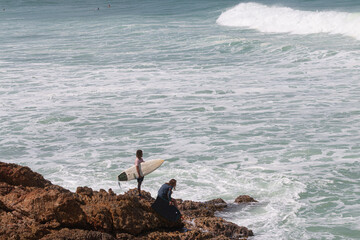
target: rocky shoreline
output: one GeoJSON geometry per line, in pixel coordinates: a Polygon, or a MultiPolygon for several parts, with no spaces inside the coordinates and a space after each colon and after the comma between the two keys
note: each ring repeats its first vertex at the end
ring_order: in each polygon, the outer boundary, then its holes
{"type": "MultiPolygon", "coordinates": [[[[24,166],[0,162],[0,239],[41,239],[46,240],[55,239],[88,240],[141,239],[177,239],[181,240],[200,239],[245,239],[253,235],[252,230],[235,224],[215,216],[215,211],[221,211],[227,208],[227,203],[220,198],[204,202],[199,202],[177,199],[180,211],[184,217],[177,222],[172,223],[160,217],[152,210],[151,205],[155,200],[148,192],[142,191],[143,198],[139,199],[136,190],[132,189],[124,194],[116,195],[111,189],[95,191],[87,187],[78,187],[75,193],[52,183],[39,174],[24,166]]],[[[244,204],[257,201],[245,195],[237,198],[234,202],[244,204]]]]}

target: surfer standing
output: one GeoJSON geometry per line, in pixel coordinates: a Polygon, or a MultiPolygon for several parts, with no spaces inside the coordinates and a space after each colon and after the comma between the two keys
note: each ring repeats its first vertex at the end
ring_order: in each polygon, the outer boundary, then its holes
{"type": "Polygon", "coordinates": [[[137,150],[136,154],[136,158],[135,162],[136,170],[138,174],[137,183],[138,181],[138,187],[139,197],[141,197],[141,185],[144,179],[144,176],[142,175],[141,168],[141,163],[144,162],[145,162],[142,157],[143,157],[143,153],[142,150],[137,150]]]}
{"type": "Polygon", "coordinates": [[[175,179],[171,179],[169,182],[162,185],[158,192],[158,197],[159,197],[168,202],[169,202],[169,205],[174,205],[177,209],[177,204],[176,200],[171,198],[173,188],[175,190],[176,185],[176,181],[175,179]]]}

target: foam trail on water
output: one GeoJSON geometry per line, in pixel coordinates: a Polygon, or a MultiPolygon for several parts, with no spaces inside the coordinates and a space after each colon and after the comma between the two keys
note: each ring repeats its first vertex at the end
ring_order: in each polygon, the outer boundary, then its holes
{"type": "Polygon", "coordinates": [[[221,14],[216,22],[220,25],[238,27],[246,27],[256,29],[262,32],[284,33],[301,34],[327,33],[332,34],[340,34],[352,37],[360,40],[360,13],[351,13],[331,11],[305,11],[295,10],[287,7],[267,6],[256,3],[241,3],[221,14]]]}

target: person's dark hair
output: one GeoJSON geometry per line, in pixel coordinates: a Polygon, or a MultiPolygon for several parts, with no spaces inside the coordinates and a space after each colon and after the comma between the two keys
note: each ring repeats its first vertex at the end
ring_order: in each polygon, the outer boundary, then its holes
{"type": "Polygon", "coordinates": [[[175,179],[171,179],[167,184],[173,187],[174,191],[175,190],[176,184],[177,181],[175,179]]]}
{"type": "Polygon", "coordinates": [[[143,154],[142,150],[137,150],[136,154],[137,158],[141,158],[143,155],[143,154]]]}

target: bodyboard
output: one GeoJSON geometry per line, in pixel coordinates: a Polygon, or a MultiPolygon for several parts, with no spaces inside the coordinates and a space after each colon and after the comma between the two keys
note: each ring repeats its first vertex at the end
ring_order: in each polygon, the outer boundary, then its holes
{"type": "Polygon", "coordinates": [[[157,197],[155,201],[152,205],[153,210],[161,216],[169,221],[174,222],[178,221],[181,215],[180,211],[174,206],[173,205],[169,205],[169,202],[159,197],[157,197]]]}

